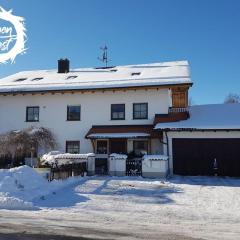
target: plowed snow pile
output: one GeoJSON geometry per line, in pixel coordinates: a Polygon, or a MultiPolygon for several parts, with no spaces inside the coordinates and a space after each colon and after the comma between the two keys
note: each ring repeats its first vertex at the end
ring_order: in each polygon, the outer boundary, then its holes
{"type": "Polygon", "coordinates": [[[54,194],[56,190],[73,182],[77,180],[77,178],[73,179],[69,179],[65,181],[54,181],[50,183],[39,174],[33,169],[27,166],[22,166],[17,168],[7,169],[0,169],[0,209],[29,209],[29,210],[38,208],[33,205],[32,201],[35,199],[40,198],[44,199],[45,195],[54,194]]]}

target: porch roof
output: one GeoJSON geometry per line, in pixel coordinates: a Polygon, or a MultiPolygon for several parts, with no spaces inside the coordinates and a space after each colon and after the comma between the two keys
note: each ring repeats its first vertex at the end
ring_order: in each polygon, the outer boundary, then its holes
{"type": "Polygon", "coordinates": [[[92,134],[88,135],[88,138],[92,139],[96,138],[94,139],[101,139],[118,138],[143,138],[150,137],[150,134],[144,133],[94,133],[96,134],[92,134]]]}
{"type": "Polygon", "coordinates": [[[89,139],[93,139],[106,138],[104,139],[113,138],[141,138],[160,137],[161,135],[162,134],[158,132],[153,129],[153,125],[95,125],[89,130],[85,137],[89,139]]]}

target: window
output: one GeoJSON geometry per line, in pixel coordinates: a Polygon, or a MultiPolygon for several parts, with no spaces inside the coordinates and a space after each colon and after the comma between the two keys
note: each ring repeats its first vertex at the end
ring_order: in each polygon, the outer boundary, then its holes
{"type": "Polygon", "coordinates": [[[111,104],[111,120],[125,120],[125,104],[111,104]]]}
{"type": "Polygon", "coordinates": [[[146,103],[134,103],[133,106],[133,119],[147,119],[148,117],[148,104],[146,103]]]}
{"type": "Polygon", "coordinates": [[[97,149],[96,153],[99,154],[107,154],[108,152],[108,144],[107,140],[97,140],[97,149]]]}
{"type": "Polygon", "coordinates": [[[39,108],[38,106],[34,106],[32,107],[27,107],[26,110],[26,121],[29,122],[38,122],[39,120],[39,108]]]}
{"type": "Polygon", "coordinates": [[[142,141],[138,140],[140,141],[133,141],[133,147],[134,155],[138,157],[142,157],[144,155],[148,153],[148,141],[142,141]]]}
{"type": "Polygon", "coordinates": [[[78,154],[80,151],[80,142],[78,141],[66,141],[66,153],[78,154]]]}
{"type": "Polygon", "coordinates": [[[80,119],[81,107],[79,106],[68,106],[67,109],[67,120],[70,121],[80,121],[80,119]]]}

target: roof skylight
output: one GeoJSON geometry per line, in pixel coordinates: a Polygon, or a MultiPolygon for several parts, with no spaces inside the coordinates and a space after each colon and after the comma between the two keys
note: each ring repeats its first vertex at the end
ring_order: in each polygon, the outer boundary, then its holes
{"type": "Polygon", "coordinates": [[[132,72],[131,74],[132,76],[139,75],[142,73],[140,72],[132,72]]]}
{"type": "Polygon", "coordinates": [[[68,76],[67,79],[74,79],[78,77],[73,75],[72,76],[68,76]]]}
{"type": "Polygon", "coordinates": [[[34,78],[30,81],[38,81],[43,79],[43,77],[36,77],[38,78],[34,78]]]}
{"type": "Polygon", "coordinates": [[[27,78],[20,78],[18,79],[17,79],[13,82],[19,82],[27,80],[27,78]]]}

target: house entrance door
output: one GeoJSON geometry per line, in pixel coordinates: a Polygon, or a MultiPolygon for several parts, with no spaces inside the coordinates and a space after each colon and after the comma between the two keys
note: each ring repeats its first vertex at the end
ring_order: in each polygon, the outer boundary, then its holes
{"type": "Polygon", "coordinates": [[[126,154],[127,152],[127,140],[125,139],[110,139],[110,153],[126,154]]]}
{"type": "Polygon", "coordinates": [[[95,164],[95,173],[98,174],[108,174],[108,140],[104,140],[106,139],[102,140],[97,140],[96,143],[96,150],[95,155],[96,153],[95,164]]]}

